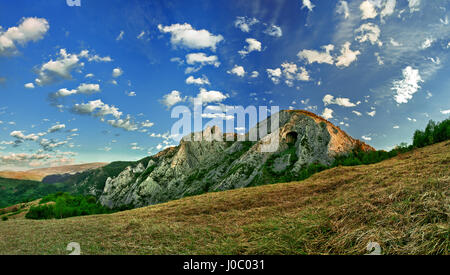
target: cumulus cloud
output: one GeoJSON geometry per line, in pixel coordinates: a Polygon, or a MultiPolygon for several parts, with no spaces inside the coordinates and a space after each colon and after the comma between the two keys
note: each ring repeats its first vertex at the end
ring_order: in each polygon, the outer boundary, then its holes
{"type": "Polygon", "coordinates": [[[94,55],[89,54],[89,50],[82,50],[78,56],[80,58],[85,58],[90,62],[94,61],[95,62],[111,62],[114,60],[109,56],[102,57],[96,54],[94,55]]]}
{"type": "Polygon", "coordinates": [[[186,63],[190,65],[196,65],[198,64],[202,66],[207,65],[212,65],[215,67],[219,67],[221,63],[218,61],[218,57],[215,55],[208,56],[204,53],[200,52],[201,53],[191,53],[187,55],[186,56],[186,63]]]}
{"type": "Polygon", "coordinates": [[[98,84],[88,84],[82,83],[75,89],[69,90],[66,88],[62,88],[57,91],[57,92],[50,95],[53,99],[54,98],[64,97],[77,94],[92,94],[100,92],[100,85],[98,84]]]}
{"type": "Polygon", "coordinates": [[[391,89],[395,91],[394,99],[398,104],[407,103],[420,88],[420,82],[424,82],[421,77],[418,69],[414,69],[410,66],[408,66],[402,70],[403,79],[399,80],[395,80],[391,89]]]}
{"type": "Polygon", "coordinates": [[[204,85],[210,85],[210,83],[207,77],[205,76],[200,77],[202,78],[194,78],[193,76],[189,76],[186,80],[186,84],[204,85]]]}
{"type": "Polygon", "coordinates": [[[255,71],[251,72],[251,73],[250,77],[253,78],[257,78],[259,76],[259,72],[258,71],[255,71]]]}
{"type": "Polygon", "coordinates": [[[333,58],[330,54],[330,52],[334,49],[334,45],[331,44],[320,47],[325,51],[321,52],[314,50],[304,50],[300,51],[297,55],[300,59],[304,59],[310,64],[317,62],[318,63],[322,63],[333,64],[334,62],[333,58]]]}
{"type": "Polygon", "coordinates": [[[354,110],[351,112],[355,114],[358,116],[362,116],[362,113],[354,110]]]}
{"type": "Polygon", "coordinates": [[[58,131],[62,131],[61,130],[66,128],[66,125],[64,124],[56,124],[54,125],[50,128],[48,129],[48,133],[53,133],[58,131]]]}
{"type": "Polygon", "coordinates": [[[203,103],[201,104],[206,104],[211,103],[220,102],[228,98],[228,96],[219,91],[209,91],[203,88],[201,88],[200,91],[195,98],[192,99],[195,100],[200,101],[203,103]]]}
{"type": "Polygon", "coordinates": [[[49,25],[46,19],[42,18],[30,17],[28,18],[23,18],[18,26],[11,27],[4,31],[3,32],[0,26],[0,55],[11,54],[17,53],[16,44],[24,45],[30,41],[37,41],[42,39],[49,29],[49,25]]]}
{"type": "Polygon", "coordinates": [[[236,75],[240,77],[244,77],[246,73],[244,67],[242,66],[235,65],[231,70],[227,71],[227,73],[236,75]]]}
{"type": "Polygon", "coordinates": [[[426,49],[430,47],[431,47],[431,46],[434,41],[434,39],[432,38],[426,38],[424,42],[422,43],[421,48],[422,49],[426,49]]]}
{"type": "Polygon", "coordinates": [[[38,76],[35,81],[39,85],[44,85],[52,83],[60,80],[61,79],[71,79],[71,71],[80,66],[79,62],[79,58],[77,54],[67,53],[66,49],[60,49],[59,56],[56,60],[52,60],[42,65],[38,71],[38,76]]]}
{"type": "Polygon", "coordinates": [[[364,134],[361,138],[366,141],[371,141],[372,139],[372,138],[368,136],[364,136],[364,134]]]}
{"type": "Polygon", "coordinates": [[[259,23],[259,20],[255,18],[239,17],[237,17],[234,23],[235,27],[240,29],[242,32],[246,32],[247,33],[251,30],[251,26],[255,25],[255,24],[259,23]]]}
{"type": "Polygon", "coordinates": [[[34,161],[39,160],[37,161],[42,161],[50,159],[52,156],[48,154],[40,154],[16,153],[11,153],[7,155],[0,155],[0,162],[2,166],[11,165],[20,167],[23,166],[27,166],[34,161]]]}
{"type": "Polygon", "coordinates": [[[337,97],[339,98],[334,98],[334,96],[329,94],[328,94],[323,97],[323,101],[325,106],[334,104],[345,107],[355,107],[356,105],[356,104],[351,102],[349,98],[343,98],[337,97]]]}
{"type": "Polygon", "coordinates": [[[111,62],[112,60],[109,56],[103,57],[96,55],[91,55],[88,50],[82,50],[79,54],[73,53],[68,53],[66,49],[60,49],[56,60],[51,59],[51,60],[41,66],[37,70],[38,77],[35,79],[35,83],[42,86],[43,85],[54,83],[63,79],[72,79],[71,73],[74,69],[85,66],[83,62],[80,62],[81,58],[87,59],[90,62],[111,62]]]}
{"type": "Polygon", "coordinates": [[[345,42],[341,49],[341,55],[336,58],[336,66],[341,67],[341,66],[346,67],[347,67],[352,63],[357,60],[357,56],[360,55],[360,51],[353,51],[350,49],[351,43],[349,42],[345,42]]]}
{"type": "Polygon", "coordinates": [[[166,95],[164,95],[162,100],[161,101],[163,104],[169,108],[181,102],[186,101],[184,100],[186,99],[181,97],[181,93],[179,91],[173,90],[172,92],[166,95]]]}
{"type": "Polygon", "coordinates": [[[362,20],[375,18],[377,16],[377,12],[374,5],[371,1],[366,0],[362,2],[360,6],[360,11],[361,9],[362,14],[361,18],[362,20]]]}
{"type": "Polygon", "coordinates": [[[372,117],[374,117],[376,114],[376,110],[374,110],[370,112],[366,112],[367,114],[368,115],[372,117]]]}
{"type": "Polygon", "coordinates": [[[123,74],[123,70],[122,69],[118,67],[119,68],[114,68],[112,74],[113,77],[116,78],[122,75],[123,74]]]}
{"type": "Polygon", "coordinates": [[[328,120],[329,119],[333,118],[333,110],[329,108],[325,108],[322,114],[322,117],[328,120]]]}
{"type": "Polygon", "coordinates": [[[360,34],[355,37],[355,40],[359,41],[361,43],[368,41],[373,45],[376,44],[380,47],[384,44],[379,40],[380,34],[380,30],[378,26],[372,23],[367,23],[362,25],[355,31],[355,32],[360,34]]]}
{"type": "Polygon", "coordinates": [[[243,57],[244,57],[248,54],[253,51],[256,51],[261,52],[262,44],[257,40],[253,38],[248,38],[245,40],[248,45],[245,46],[243,50],[238,51],[239,54],[243,57]]]}
{"type": "Polygon", "coordinates": [[[10,136],[15,138],[19,140],[30,140],[35,141],[39,139],[39,135],[35,134],[32,134],[26,135],[22,133],[24,132],[20,131],[12,131],[10,134],[10,136]]]}
{"type": "Polygon", "coordinates": [[[266,70],[269,78],[271,79],[273,83],[278,84],[282,74],[282,72],[280,68],[275,68],[277,69],[268,69],[266,70]]]}
{"type": "Polygon", "coordinates": [[[446,110],[441,110],[440,112],[445,115],[450,114],[450,109],[446,110]]]}
{"type": "Polygon", "coordinates": [[[420,10],[420,8],[421,0],[408,0],[408,5],[410,9],[410,13],[412,13],[420,10]]]}
{"type": "Polygon", "coordinates": [[[171,42],[173,46],[182,46],[193,49],[200,49],[209,48],[214,51],[216,50],[216,45],[224,39],[222,35],[212,35],[209,31],[204,29],[200,30],[195,30],[188,22],[183,24],[174,24],[170,26],[166,26],[158,25],[158,29],[163,33],[171,33],[171,42]]]}
{"type": "Polygon", "coordinates": [[[306,8],[310,11],[312,11],[315,6],[316,5],[312,4],[311,0],[303,0],[302,3],[303,3],[302,7],[303,8],[301,9],[306,8]]]}
{"type": "Polygon", "coordinates": [[[33,83],[26,83],[24,86],[25,88],[30,89],[34,89],[35,87],[33,83]]]}
{"type": "Polygon", "coordinates": [[[339,1],[339,3],[337,5],[336,12],[343,15],[345,19],[348,19],[350,15],[348,3],[345,1],[339,1]]]}
{"type": "Polygon", "coordinates": [[[88,101],[90,102],[86,103],[75,104],[72,109],[73,112],[78,114],[91,115],[97,117],[102,117],[107,115],[111,115],[115,117],[116,118],[120,118],[122,114],[117,107],[111,106],[102,102],[99,98],[98,100],[88,101]]]}
{"type": "Polygon", "coordinates": [[[128,131],[134,131],[138,130],[139,127],[134,123],[131,116],[129,115],[127,115],[125,119],[121,119],[121,118],[109,120],[106,122],[110,125],[116,128],[120,128],[125,130],[128,131]]]}
{"type": "Polygon", "coordinates": [[[383,22],[385,17],[392,15],[394,13],[396,4],[396,0],[386,0],[384,4],[384,8],[383,9],[380,13],[380,17],[383,22]]]}
{"type": "Polygon", "coordinates": [[[283,34],[281,27],[272,24],[265,30],[264,31],[265,34],[275,37],[281,37],[283,34]]]}

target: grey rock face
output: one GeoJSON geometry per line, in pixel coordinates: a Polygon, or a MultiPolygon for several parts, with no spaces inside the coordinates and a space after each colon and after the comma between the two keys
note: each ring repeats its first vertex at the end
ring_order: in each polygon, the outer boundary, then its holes
{"type": "MultiPolygon", "coordinates": [[[[187,196],[199,194],[211,191],[218,191],[270,183],[276,175],[291,173],[293,176],[311,163],[331,164],[335,155],[347,152],[357,147],[370,150],[370,147],[350,137],[330,123],[306,111],[282,111],[278,114],[280,121],[279,128],[275,131],[261,137],[256,141],[225,141],[224,136],[218,127],[208,127],[202,132],[192,134],[182,139],[179,146],[167,149],[151,157],[145,167],[143,162],[138,162],[126,168],[116,177],[107,179],[100,200],[102,204],[111,207],[118,207],[124,205],[130,205],[137,207],[160,203],[187,196]],[[262,149],[265,144],[277,137],[279,141],[277,148],[274,152],[266,152],[262,149]],[[196,141],[202,136],[202,140],[196,141]]],[[[257,125],[252,131],[256,131],[262,127],[270,127],[270,117],[257,125]]]]}

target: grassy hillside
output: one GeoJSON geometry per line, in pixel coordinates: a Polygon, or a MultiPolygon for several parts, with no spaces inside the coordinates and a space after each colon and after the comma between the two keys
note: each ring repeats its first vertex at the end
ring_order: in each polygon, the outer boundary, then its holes
{"type": "Polygon", "coordinates": [[[39,220],[13,219],[0,222],[0,254],[67,254],[66,247],[69,242],[80,242],[82,254],[364,254],[367,243],[372,240],[380,243],[384,254],[449,254],[450,240],[449,212],[450,198],[450,142],[446,141],[409,152],[376,164],[350,167],[338,167],[318,173],[304,181],[278,184],[206,194],[182,199],[163,204],[111,214],[71,218],[60,220],[39,220]]]}

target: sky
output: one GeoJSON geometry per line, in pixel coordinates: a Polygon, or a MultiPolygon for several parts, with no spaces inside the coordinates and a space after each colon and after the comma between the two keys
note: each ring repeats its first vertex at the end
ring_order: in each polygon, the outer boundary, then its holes
{"type": "MultiPolygon", "coordinates": [[[[205,1],[83,0],[77,1],[55,0],[50,1],[0,0],[0,169],[24,169],[99,161],[137,160],[179,143],[171,134],[171,127],[179,119],[171,117],[171,111],[178,106],[192,107],[193,99],[203,99],[203,109],[215,112],[234,106],[277,106],[282,109],[305,109],[322,116],[351,135],[379,149],[389,150],[402,142],[410,143],[414,131],[425,127],[429,120],[442,121],[450,116],[450,24],[450,0],[429,1],[421,0],[356,0],[352,1],[310,0],[223,0],[205,1]]],[[[219,113],[202,118],[205,124],[212,117],[231,119],[219,113]]],[[[238,128],[230,131],[243,132],[247,130],[238,128]]]]}

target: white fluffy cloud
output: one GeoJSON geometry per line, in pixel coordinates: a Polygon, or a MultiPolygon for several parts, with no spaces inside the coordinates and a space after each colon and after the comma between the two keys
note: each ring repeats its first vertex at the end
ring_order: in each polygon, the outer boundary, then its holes
{"type": "Polygon", "coordinates": [[[396,5],[396,0],[386,0],[384,4],[384,8],[380,13],[380,17],[383,22],[384,17],[386,17],[391,15],[394,13],[396,5]]]}
{"type": "Polygon", "coordinates": [[[118,108],[114,107],[104,103],[99,99],[98,100],[90,101],[86,103],[75,104],[72,109],[73,112],[80,114],[90,115],[98,117],[103,117],[107,115],[111,115],[118,119],[122,116],[122,112],[120,112],[118,108]]]}
{"type": "Polygon", "coordinates": [[[116,78],[122,75],[123,74],[123,70],[122,69],[118,67],[119,68],[114,68],[112,74],[113,77],[116,78]]]}
{"type": "Polygon", "coordinates": [[[272,83],[278,84],[282,74],[282,72],[280,68],[275,68],[277,69],[268,69],[266,70],[269,78],[274,82],[272,83]]]}
{"type": "Polygon", "coordinates": [[[64,124],[56,124],[54,125],[48,129],[48,133],[53,133],[61,130],[66,128],[66,125],[64,124]]]}
{"type": "Polygon", "coordinates": [[[166,26],[158,25],[159,32],[167,33],[171,33],[171,42],[173,46],[182,46],[193,49],[200,49],[209,48],[215,52],[217,44],[223,40],[223,35],[213,35],[208,31],[204,29],[200,30],[196,30],[188,23],[183,24],[174,24],[170,26],[166,26]]]}
{"type": "Polygon", "coordinates": [[[131,116],[129,115],[127,115],[125,119],[117,118],[119,119],[108,120],[107,123],[112,126],[116,128],[120,128],[125,130],[128,131],[134,131],[138,130],[139,127],[133,122],[131,116]]]}
{"type": "Polygon", "coordinates": [[[77,94],[92,94],[100,92],[100,85],[98,84],[87,84],[83,83],[79,85],[77,89],[67,90],[69,89],[64,88],[60,89],[55,93],[54,93],[50,95],[54,98],[64,97],[77,94]]]}
{"type": "Polygon", "coordinates": [[[281,37],[283,34],[281,27],[272,24],[263,32],[266,34],[275,37],[281,37]]]}
{"type": "Polygon", "coordinates": [[[349,98],[343,98],[337,97],[339,98],[333,98],[335,97],[329,94],[328,94],[323,97],[323,101],[325,106],[334,104],[345,107],[355,107],[356,105],[356,104],[351,102],[349,98]]]}
{"type": "Polygon", "coordinates": [[[10,136],[20,140],[30,140],[35,141],[39,139],[39,135],[35,134],[32,134],[26,135],[22,133],[24,132],[20,131],[12,131],[10,134],[10,136]]]}
{"type": "Polygon", "coordinates": [[[244,49],[239,51],[238,53],[243,57],[244,57],[248,54],[253,51],[256,51],[261,52],[262,46],[261,42],[253,38],[248,38],[245,40],[248,45],[245,46],[244,49]]]}
{"type": "Polygon", "coordinates": [[[407,103],[420,88],[420,82],[424,82],[421,77],[418,69],[414,69],[410,66],[405,67],[402,72],[404,78],[400,80],[395,80],[391,89],[395,91],[394,99],[398,104],[407,103]]]}
{"type": "Polygon", "coordinates": [[[237,17],[234,23],[235,27],[240,29],[242,32],[246,32],[247,33],[251,30],[251,26],[255,25],[255,24],[259,23],[259,20],[255,18],[239,17],[237,17]]]}
{"type": "Polygon", "coordinates": [[[336,66],[341,67],[341,66],[346,67],[347,67],[353,62],[357,60],[357,56],[360,55],[360,51],[353,51],[350,49],[351,43],[349,42],[345,42],[341,49],[341,55],[336,58],[336,66]]]}
{"type": "Polygon", "coordinates": [[[368,115],[372,117],[374,117],[376,114],[376,110],[374,110],[370,112],[366,112],[367,114],[368,115]]]}
{"type": "Polygon", "coordinates": [[[35,87],[33,83],[26,83],[24,86],[25,88],[30,89],[34,89],[35,87]]]}
{"type": "Polygon", "coordinates": [[[28,18],[23,18],[18,26],[11,27],[3,32],[0,26],[0,55],[5,54],[12,54],[16,53],[16,43],[23,45],[30,41],[37,41],[42,39],[49,29],[49,25],[46,19],[42,18],[30,17],[28,18]]]}
{"type": "Polygon", "coordinates": [[[303,6],[302,4],[302,9],[305,8],[306,8],[310,11],[312,11],[315,6],[316,5],[312,4],[311,0],[302,0],[303,6]]]}
{"type": "Polygon", "coordinates": [[[355,40],[359,41],[361,43],[368,41],[373,45],[376,44],[380,47],[384,44],[379,40],[380,34],[380,30],[378,26],[372,23],[367,23],[362,25],[354,32],[359,33],[361,33],[355,37],[355,40]]]}
{"type": "Polygon", "coordinates": [[[201,66],[208,65],[212,65],[215,67],[219,67],[221,63],[218,61],[218,57],[215,55],[208,56],[204,53],[200,52],[201,53],[191,53],[186,55],[186,63],[190,65],[195,65],[200,64],[201,66]]]}
{"type": "Polygon", "coordinates": [[[364,136],[364,134],[361,138],[366,141],[371,141],[372,139],[372,138],[368,136],[364,136]]]}
{"type": "Polygon", "coordinates": [[[421,0],[408,0],[408,5],[410,9],[411,14],[412,13],[416,11],[419,11],[420,9],[421,0]]]}
{"type": "Polygon", "coordinates": [[[246,73],[244,67],[242,66],[235,65],[231,70],[227,71],[227,73],[236,75],[240,77],[244,77],[246,73]]]}
{"type": "Polygon", "coordinates": [[[362,116],[362,113],[354,110],[351,112],[355,114],[358,116],[362,116]]]}
{"type": "Polygon", "coordinates": [[[205,76],[200,77],[202,78],[194,78],[193,76],[189,76],[186,80],[186,84],[204,85],[210,85],[210,83],[207,77],[205,76]]]}
{"type": "Polygon", "coordinates": [[[252,78],[257,78],[259,76],[259,72],[257,71],[253,71],[250,76],[252,78]]]}
{"type": "Polygon", "coordinates": [[[329,108],[325,108],[322,114],[322,117],[328,120],[329,119],[333,118],[333,110],[329,108]]]}
{"type": "Polygon", "coordinates": [[[82,50],[79,54],[73,53],[68,53],[66,49],[60,49],[56,60],[52,59],[40,67],[37,72],[38,76],[35,80],[35,83],[42,86],[56,82],[62,79],[72,79],[71,73],[74,69],[85,66],[83,62],[80,62],[82,58],[86,59],[90,62],[111,62],[112,60],[109,56],[103,57],[96,55],[91,55],[88,50],[82,50]]]}
{"type": "Polygon", "coordinates": [[[338,6],[337,4],[336,12],[339,14],[343,14],[345,19],[349,18],[350,14],[348,4],[346,1],[339,1],[338,6]]]}
{"type": "Polygon", "coordinates": [[[181,97],[181,93],[179,91],[173,90],[172,92],[166,95],[164,95],[162,100],[161,101],[163,104],[169,108],[181,102],[186,101],[184,100],[186,99],[181,97]]]}
{"type": "Polygon", "coordinates": [[[219,91],[207,91],[206,89],[202,88],[201,87],[199,94],[192,100],[199,100],[204,104],[212,103],[216,102],[220,102],[228,98],[228,96],[219,91]]]}
{"type": "Polygon", "coordinates": [[[362,2],[360,6],[360,9],[362,13],[361,19],[363,20],[366,19],[371,19],[376,17],[377,16],[377,12],[374,5],[371,1],[366,0],[362,2]]]}
{"type": "Polygon", "coordinates": [[[297,55],[300,59],[304,59],[310,64],[317,62],[318,63],[322,63],[333,64],[334,62],[333,58],[330,53],[334,48],[334,45],[331,44],[320,47],[325,51],[321,52],[314,50],[304,50],[300,51],[297,55]]]}
{"type": "Polygon", "coordinates": [[[445,115],[450,114],[450,109],[446,110],[441,110],[440,112],[445,115]]]}
{"type": "Polygon", "coordinates": [[[52,83],[57,81],[61,79],[71,79],[71,71],[80,66],[79,62],[79,58],[77,54],[67,53],[66,49],[60,49],[59,56],[56,60],[52,60],[42,65],[38,72],[38,76],[35,81],[39,85],[44,85],[52,83]]]}

